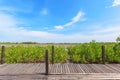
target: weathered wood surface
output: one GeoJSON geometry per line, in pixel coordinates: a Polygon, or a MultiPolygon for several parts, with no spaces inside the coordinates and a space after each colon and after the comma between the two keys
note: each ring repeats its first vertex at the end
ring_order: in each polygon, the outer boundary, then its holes
{"type": "Polygon", "coordinates": [[[9,75],[5,76],[7,75],[3,75],[1,76],[0,74],[0,80],[120,80],[120,74],[114,73],[110,74],[112,73],[108,74],[87,74],[73,75],[51,75],[45,76],[47,75],[43,75],[35,74],[37,75],[32,74],[31,76],[31,74],[25,75],[9,75]]]}
{"type": "Polygon", "coordinates": [[[100,64],[72,64],[74,63],[54,64],[52,65],[51,63],[49,66],[49,74],[51,75],[44,75],[45,73],[45,63],[38,63],[24,64],[20,63],[22,64],[4,64],[0,65],[0,80],[98,80],[96,79],[103,80],[101,79],[106,80],[113,80],[120,79],[120,64],[104,64],[106,65],[100,64]]]}
{"type": "MultiPolygon", "coordinates": [[[[104,64],[106,65],[100,64],[81,64],[65,63],[59,63],[57,64],[50,64],[49,67],[49,74],[88,74],[103,73],[120,73],[120,64],[104,64]]],[[[38,63],[24,64],[20,63],[22,64],[6,64],[0,65],[0,75],[5,75],[20,74],[44,74],[45,72],[45,64],[43,63],[38,63]]]]}
{"type": "Polygon", "coordinates": [[[114,73],[110,74],[112,73],[108,74],[87,74],[73,75],[51,75],[45,76],[47,75],[43,75],[35,74],[37,75],[32,74],[31,76],[31,74],[25,75],[9,75],[5,76],[7,75],[3,75],[1,76],[0,74],[0,80],[120,80],[120,74],[114,73]]]}

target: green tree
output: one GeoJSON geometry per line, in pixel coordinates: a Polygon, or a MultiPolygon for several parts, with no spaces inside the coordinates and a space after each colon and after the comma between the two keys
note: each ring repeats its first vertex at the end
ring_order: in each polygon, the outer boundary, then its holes
{"type": "Polygon", "coordinates": [[[120,36],[115,39],[117,40],[115,41],[120,42],[120,36]]]}

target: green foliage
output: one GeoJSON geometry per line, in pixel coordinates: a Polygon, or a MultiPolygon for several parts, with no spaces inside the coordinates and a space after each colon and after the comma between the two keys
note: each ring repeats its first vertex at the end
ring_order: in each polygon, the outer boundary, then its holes
{"type": "MultiPolygon", "coordinates": [[[[71,59],[69,59],[73,62],[78,63],[101,63],[102,59],[101,56],[102,56],[101,52],[102,54],[101,45],[103,44],[100,44],[94,41],[93,41],[88,44],[82,44],[74,46],[72,46],[68,48],[69,54],[71,59]]],[[[117,44],[106,44],[105,47],[105,56],[106,60],[105,58],[106,63],[120,63],[120,43],[115,43],[117,44]]]]}
{"type": "MultiPolygon", "coordinates": [[[[12,46],[10,47],[6,47],[5,56],[5,62],[8,63],[32,63],[30,62],[34,63],[39,62],[43,61],[41,62],[45,61],[45,50],[48,49],[49,51],[49,59],[51,63],[51,55],[52,53],[51,46],[45,46],[47,47],[39,46],[12,46]]],[[[68,56],[67,52],[65,48],[61,46],[57,46],[56,48],[55,46],[54,57],[55,63],[62,62],[66,62],[68,60],[68,56]]],[[[0,50],[1,52],[1,48],[0,50]]]]}
{"type": "Polygon", "coordinates": [[[115,62],[116,56],[115,58],[114,48],[113,50],[114,45],[106,45],[105,48],[106,48],[105,52],[106,56],[106,61],[107,63],[111,63],[115,62]]]}
{"type": "Polygon", "coordinates": [[[85,46],[88,46],[83,44],[81,45],[72,46],[68,48],[69,54],[71,57],[73,62],[80,63],[78,62],[82,63],[85,63],[86,62],[86,58],[85,57],[87,56],[85,56],[87,53],[87,47],[85,46]]]}
{"type": "MultiPolygon", "coordinates": [[[[67,48],[62,45],[62,46],[57,45],[57,46],[54,47],[54,62],[57,63],[63,63],[68,61],[69,60],[75,63],[101,63],[102,59],[101,57],[102,55],[101,45],[105,45],[105,58],[106,58],[105,62],[108,63],[120,63],[120,43],[98,43],[93,40],[93,41],[89,43],[85,43],[73,45],[67,47],[67,48]]],[[[45,46],[25,46],[21,45],[23,46],[11,46],[6,47],[5,56],[5,62],[8,63],[31,63],[44,62],[45,60],[45,50],[48,49],[49,53],[49,60],[51,64],[52,58],[52,47],[51,45],[45,46]]],[[[1,47],[0,49],[0,55],[1,53],[1,47]]]]}
{"type": "Polygon", "coordinates": [[[10,46],[12,47],[7,47],[6,50],[5,58],[5,62],[10,63],[18,63],[22,62],[26,63],[31,62],[37,62],[44,59],[44,54],[45,52],[44,47],[36,46],[32,47],[32,46],[23,47],[25,46],[18,46],[14,47],[16,46],[10,46]]]}
{"type": "MultiPolygon", "coordinates": [[[[61,46],[58,46],[54,47],[54,62],[57,63],[62,62],[66,62],[68,60],[69,56],[65,48],[61,46]]],[[[49,57],[50,63],[52,61],[52,57],[51,59],[52,55],[52,47],[51,46],[47,46],[46,49],[48,49],[49,53],[49,57]]]]}
{"type": "Polygon", "coordinates": [[[115,62],[120,62],[120,43],[117,44],[116,43],[114,47],[113,47],[115,59],[115,62]]]}
{"type": "Polygon", "coordinates": [[[87,50],[88,50],[88,56],[89,54],[88,61],[92,63],[97,63],[101,61],[101,45],[96,42],[90,42],[90,43],[87,50]]]}
{"type": "Polygon", "coordinates": [[[63,47],[62,47],[58,46],[60,47],[55,47],[55,56],[54,54],[55,58],[54,57],[55,61],[56,62],[66,62],[68,59],[68,55],[66,49],[63,47]]]}
{"type": "Polygon", "coordinates": [[[37,42],[22,42],[19,44],[40,44],[37,42]]]}
{"type": "Polygon", "coordinates": [[[120,36],[118,37],[117,37],[116,41],[119,42],[120,42],[120,36]]]}
{"type": "Polygon", "coordinates": [[[92,42],[91,42],[87,45],[85,44],[73,46],[68,48],[69,50],[69,52],[72,57],[71,57],[73,62],[82,63],[97,63],[101,61],[101,46],[94,41],[92,42]]]}

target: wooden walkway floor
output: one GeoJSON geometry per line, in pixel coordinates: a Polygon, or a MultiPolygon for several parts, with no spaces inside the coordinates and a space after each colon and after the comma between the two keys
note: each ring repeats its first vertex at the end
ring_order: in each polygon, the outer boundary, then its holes
{"type": "MultiPolygon", "coordinates": [[[[94,74],[98,73],[96,74],[113,73],[120,73],[120,64],[108,64],[102,65],[104,64],[80,64],[66,63],[62,64],[58,63],[60,64],[53,64],[55,65],[50,64],[49,67],[49,73],[52,74],[94,74]]],[[[44,74],[45,72],[45,65],[44,63],[40,63],[36,64],[33,63],[29,64],[6,64],[0,65],[0,75],[10,75],[25,74],[44,74]]]]}

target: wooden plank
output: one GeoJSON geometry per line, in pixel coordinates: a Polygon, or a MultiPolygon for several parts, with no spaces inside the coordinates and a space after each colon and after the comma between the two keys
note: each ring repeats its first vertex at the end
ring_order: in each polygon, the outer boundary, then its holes
{"type": "MultiPolygon", "coordinates": [[[[51,64],[49,65],[50,69],[49,67],[50,71],[49,74],[99,74],[114,73],[120,73],[120,64],[104,64],[106,65],[100,64],[81,64],[65,63],[63,64],[57,63],[53,65],[51,64]]],[[[28,64],[7,64],[3,66],[5,67],[0,66],[0,75],[9,75],[24,74],[38,74],[45,73],[45,64],[43,63],[32,63],[28,64]]]]}
{"type": "Polygon", "coordinates": [[[34,73],[34,66],[33,68],[34,64],[35,63],[31,63],[30,65],[29,63],[26,69],[27,71],[25,72],[31,74],[34,73]]]}
{"type": "Polygon", "coordinates": [[[50,73],[54,73],[55,69],[55,67],[54,69],[55,64],[51,66],[51,70],[50,73]]]}
{"type": "Polygon", "coordinates": [[[77,66],[79,64],[74,64],[72,65],[74,69],[74,73],[78,73],[78,69],[79,70],[77,66]]]}
{"type": "Polygon", "coordinates": [[[52,64],[49,64],[49,73],[51,73],[53,69],[52,68],[52,64]]]}
{"type": "Polygon", "coordinates": [[[67,69],[65,68],[65,64],[62,64],[62,74],[66,74],[67,73],[67,69]]]}
{"type": "MultiPolygon", "coordinates": [[[[41,64],[41,72],[44,73],[45,71],[45,64],[41,64]]],[[[48,67],[49,67],[49,66],[48,65],[48,67]]]]}
{"type": "Polygon", "coordinates": [[[16,66],[14,67],[17,67],[12,70],[14,70],[14,74],[28,74],[26,73],[31,74],[31,70],[30,72],[29,69],[32,64],[15,64],[16,66]]]}
{"type": "Polygon", "coordinates": [[[64,68],[64,63],[61,63],[61,74],[65,74],[66,70],[64,68]]]}
{"type": "Polygon", "coordinates": [[[17,64],[13,64],[8,66],[12,66],[6,69],[9,69],[5,71],[7,71],[7,74],[12,74],[16,73],[16,72],[19,68],[18,69],[17,64]]]}
{"type": "Polygon", "coordinates": [[[97,69],[99,73],[105,73],[105,71],[99,66],[102,64],[93,64],[93,66],[97,69]]]}
{"type": "Polygon", "coordinates": [[[1,74],[6,74],[7,73],[7,69],[9,69],[10,65],[7,64],[7,65],[1,68],[0,73],[1,74]]]}
{"type": "Polygon", "coordinates": [[[117,68],[112,65],[108,64],[105,65],[109,67],[113,70],[114,70],[115,73],[120,73],[120,69],[117,68]]]}
{"type": "Polygon", "coordinates": [[[120,64],[116,64],[116,65],[120,67],[120,64]]]}
{"type": "Polygon", "coordinates": [[[59,73],[60,75],[60,63],[58,63],[57,66],[56,73],[59,73]]]}
{"type": "Polygon", "coordinates": [[[68,63],[66,64],[65,65],[66,75],[68,73],[69,75],[70,71],[69,66],[68,67],[69,63],[68,63]]]}
{"type": "Polygon", "coordinates": [[[68,65],[70,72],[70,73],[74,73],[74,70],[72,64],[73,63],[69,64],[68,65]]]}
{"type": "Polygon", "coordinates": [[[100,68],[98,64],[92,64],[92,66],[91,66],[96,72],[97,73],[104,73],[104,71],[100,68]]]}
{"type": "Polygon", "coordinates": [[[120,72],[120,65],[119,67],[120,64],[108,64],[110,65],[117,69],[118,72],[120,72]]]}
{"type": "Polygon", "coordinates": [[[85,73],[85,72],[82,68],[80,64],[78,64],[78,67],[80,71],[79,73],[85,73]]]}
{"type": "Polygon", "coordinates": [[[33,63],[35,64],[31,67],[33,67],[32,72],[32,74],[35,74],[40,73],[35,70],[38,68],[38,64],[41,64],[39,63],[33,63]]]}
{"type": "Polygon", "coordinates": [[[97,67],[96,69],[92,64],[87,64],[91,71],[91,73],[98,73],[97,67]]]}
{"type": "Polygon", "coordinates": [[[82,69],[85,73],[89,73],[89,72],[85,66],[85,64],[80,64],[80,65],[82,69]]]}
{"type": "Polygon", "coordinates": [[[107,69],[105,70],[109,70],[109,73],[115,73],[116,71],[109,67],[105,65],[102,65],[107,69]]]}
{"type": "Polygon", "coordinates": [[[62,73],[66,71],[61,69],[63,69],[63,64],[61,62],[60,67],[60,72],[62,75],[62,73]]]}
{"type": "Polygon", "coordinates": [[[95,73],[94,70],[90,67],[91,63],[90,65],[88,64],[83,65],[87,67],[86,68],[89,72],[90,73],[95,73]]]}
{"type": "Polygon", "coordinates": [[[106,73],[111,73],[110,69],[108,69],[105,65],[101,64],[98,66],[106,73]]]}
{"type": "Polygon", "coordinates": [[[54,64],[52,70],[53,68],[53,73],[56,73],[57,71],[57,64],[54,64]]]}

